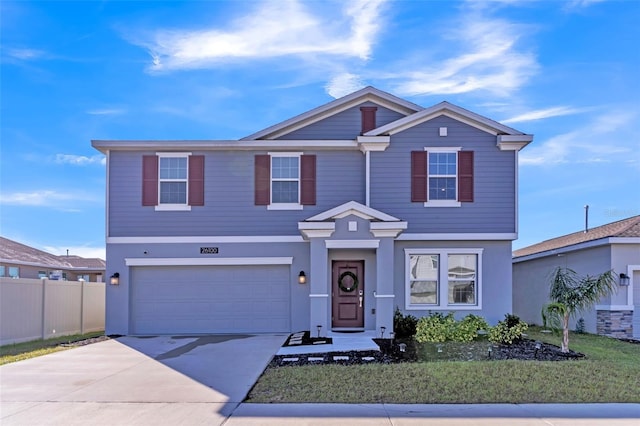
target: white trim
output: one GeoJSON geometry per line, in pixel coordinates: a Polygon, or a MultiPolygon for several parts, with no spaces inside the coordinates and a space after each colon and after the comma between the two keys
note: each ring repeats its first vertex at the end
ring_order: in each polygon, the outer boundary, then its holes
{"type": "Polygon", "coordinates": [[[640,237],[610,237],[609,239],[609,243],[612,244],[640,244],[640,237]]]}
{"type": "Polygon", "coordinates": [[[125,265],[128,266],[223,266],[233,266],[262,265],[291,265],[293,262],[293,257],[248,257],[242,258],[238,257],[234,258],[148,258],[125,258],[125,265]]]}
{"type": "Polygon", "coordinates": [[[159,204],[154,206],[156,212],[157,211],[191,211],[191,205],[185,204],[159,204]]]}
{"type": "Polygon", "coordinates": [[[329,294],[309,294],[309,297],[312,298],[328,298],[329,296],[329,294]]]}
{"type": "Polygon", "coordinates": [[[238,140],[92,140],[92,147],[104,153],[110,150],[121,151],[158,150],[167,149],[171,150],[186,149],[197,151],[234,151],[295,150],[360,150],[359,144],[354,140],[267,140],[252,140],[248,141],[238,140]]]}
{"type": "Polygon", "coordinates": [[[374,290],[374,298],[395,298],[395,295],[393,294],[377,294],[374,290]]]}
{"type": "Polygon", "coordinates": [[[267,153],[267,154],[272,157],[300,157],[305,154],[302,153],[304,152],[297,152],[283,151],[271,152],[271,151],[267,153]]]}
{"type": "Polygon", "coordinates": [[[378,249],[380,240],[326,240],[325,243],[327,249],[353,249],[357,248],[362,249],[378,249]]]}
{"type": "Polygon", "coordinates": [[[634,311],[634,305],[596,305],[595,307],[596,311],[600,310],[601,311],[634,311]]]}
{"type": "Polygon", "coordinates": [[[446,152],[444,153],[451,152],[457,152],[462,151],[462,147],[441,147],[425,146],[423,151],[432,152],[446,152]]]}
{"type": "Polygon", "coordinates": [[[300,236],[175,236],[161,236],[155,237],[107,237],[106,244],[184,244],[207,243],[290,243],[307,242],[300,236]]]}
{"type": "Polygon", "coordinates": [[[403,222],[370,222],[370,231],[374,237],[378,238],[382,238],[386,237],[395,238],[406,229],[408,225],[407,222],[401,221],[403,222]]]}
{"type": "MultiPolygon", "coordinates": [[[[627,291],[627,302],[630,304],[635,306],[634,290],[635,286],[640,285],[640,281],[639,283],[634,282],[634,272],[640,272],[640,264],[636,265],[631,265],[627,265],[627,271],[626,273],[629,277],[630,282],[627,291]]],[[[640,300],[639,303],[640,305],[640,300]]]]}
{"type": "Polygon", "coordinates": [[[397,237],[397,240],[406,241],[484,241],[490,241],[513,240],[517,239],[517,233],[404,233],[397,237]]]}
{"type": "Polygon", "coordinates": [[[370,151],[382,152],[386,150],[390,144],[390,136],[357,136],[356,140],[362,152],[365,153],[372,152],[370,151]]]}
{"type": "MultiPolygon", "coordinates": [[[[452,200],[430,200],[426,202],[424,202],[424,207],[429,208],[436,208],[457,207],[461,207],[462,203],[460,201],[452,200]]],[[[457,188],[456,191],[457,193],[457,188]]]]}
{"type": "Polygon", "coordinates": [[[519,151],[530,143],[533,139],[533,135],[497,135],[497,145],[501,151],[519,151]]]}
{"type": "Polygon", "coordinates": [[[187,158],[193,154],[190,152],[185,152],[181,151],[179,152],[156,152],[155,155],[159,157],[172,158],[178,157],[183,158],[187,158]]]}
{"type": "Polygon", "coordinates": [[[243,138],[241,140],[247,140],[263,138],[268,139],[273,139],[311,124],[368,101],[375,103],[405,115],[409,115],[423,109],[422,107],[370,86],[362,89],[308,111],[243,138]]]}
{"type": "Polygon", "coordinates": [[[405,297],[404,304],[406,310],[482,310],[483,276],[483,256],[484,248],[404,248],[404,293],[405,297]],[[445,260],[449,254],[475,254],[477,257],[477,265],[475,285],[476,304],[471,305],[455,303],[450,305],[448,302],[448,295],[449,285],[447,265],[445,260]],[[431,304],[411,304],[410,285],[410,255],[438,255],[439,259],[438,269],[438,280],[437,303],[431,304]]]}
{"type": "Polygon", "coordinates": [[[350,215],[356,213],[351,211],[358,211],[371,219],[376,219],[382,221],[389,221],[387,222],[399,221],[399,219],[377,210],[366,206],[355,201],[351,201],[306,219],[306,221],[321,221],[343,217],[346,217],[342,214],[350,215]]]}
{"type": "Polygon", "coordinates": [[[365,153],[365,203],[366,207],[370,207],[370,151],[367,150],[365,153]]]}
{"type": "Polygon", "coordinates": [[[298,203],[274,203],[267,205],[267,210],[303,210],[303,205],[298,203]]]}

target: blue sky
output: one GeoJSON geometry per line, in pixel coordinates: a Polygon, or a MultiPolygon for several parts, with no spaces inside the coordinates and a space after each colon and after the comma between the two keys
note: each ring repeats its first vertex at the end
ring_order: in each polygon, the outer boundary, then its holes
{"type": "Polygon", "coordinates": [[[1,1],[1,82],[0,235],[54,253],[104,257],[104,210],[105,170],[103,156],[90,146],[91,139],[233,139],[245,136],[370,84],[426,107],[446,100],[533,135],[535,141],[521,152],[519,183],[520,237],[514,249],[584,228],[584,205],[590,205],[590,225],[595,226],[640,214],[640,1],[573,0],[561,1],[312,1],[131,1],[1,1]]]}

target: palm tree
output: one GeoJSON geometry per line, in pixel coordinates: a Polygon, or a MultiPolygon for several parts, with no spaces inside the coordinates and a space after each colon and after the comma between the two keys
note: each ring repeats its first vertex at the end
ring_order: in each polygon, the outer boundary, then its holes
{"type": "Polygon", "coordinates": [[[551,318],[555,317],[556,322],[562,322],[563,336],[561,351],[565,353],[569,351],[569,318],[591,307],[603,297],[610,295],[615,291],[615,279],[612,270],[594,277],[580,277],[574,270],[558,267],[552,275],[550,293],[551,303],[544,308],[544,312],[551,318]]]}

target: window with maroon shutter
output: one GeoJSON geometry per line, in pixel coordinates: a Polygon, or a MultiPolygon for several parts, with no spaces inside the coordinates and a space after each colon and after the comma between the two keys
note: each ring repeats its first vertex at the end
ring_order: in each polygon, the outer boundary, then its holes
{"type": "Polygon", "coordinates": [[[189,166],[188,174],[189,178],[188,191],[188,204],[192,206],[204,206],[204,156],[200,155],[193,155],[189,157],[189,166]]]}
{"type": "Polygon", "coordinates": [[[463,202],[474,202],[474,151],[460,151],[458,154],[458,201],[463,202]]]}
{"type": "Polygon", "coordinates": [[[316,155],[302,155],[300,163],[301,165],[301,205],[316,205],[316,155]]]}
{"type": "Polygon", "coordinates": [[[142,159],[142,206],[156,206],[158,203],[158,157],[155,155],[145,155],[142,159]]]}
{"type": "Polygon", "coordinates": [[[376,115],[377,107],[360,107],[361,115],[361,133],[363,134],[371,130],[376,128],[376,115]]]}
{"type": "Polygon", "coordinates": [[[426,151],[411,151],[411,202],[427,202],[427,155],[428,155],[426,151]]]}
{"type": "Polygon", "coordinates": [[[255,181],[254,185],[255,197],[255,205],[270,205],[270,184],[271,186],[270,177],[270,155],[255,155],[255,181]]]}

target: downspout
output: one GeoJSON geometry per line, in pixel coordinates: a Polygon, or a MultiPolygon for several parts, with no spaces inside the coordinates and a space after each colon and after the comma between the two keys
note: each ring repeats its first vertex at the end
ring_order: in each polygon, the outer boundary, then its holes
{"type": "Polygon", "coordinates": [[[370,205],[370,151],[366,149],[365,154],[365,193],[366,191],[365,198],[365,204],[368,208],[370,205]]]}

